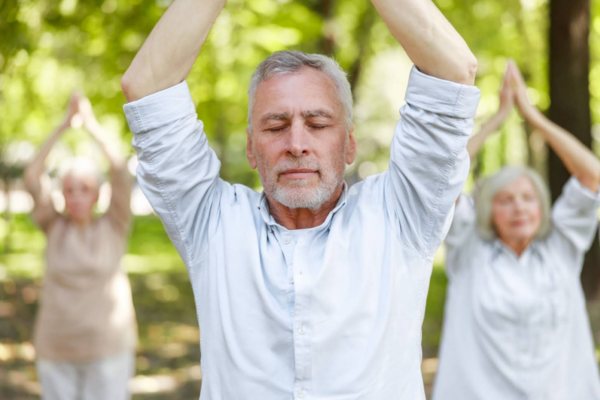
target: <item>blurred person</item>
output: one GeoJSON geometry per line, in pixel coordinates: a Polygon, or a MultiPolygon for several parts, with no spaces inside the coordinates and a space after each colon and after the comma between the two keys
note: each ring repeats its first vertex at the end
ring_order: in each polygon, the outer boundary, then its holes
{"type": "Polygon", "coordinates": [[[39,310],[36,320],[34,337],[38,374],[42,389],[42,398],[49,400],[112,400],[129,399],[128,380],[133,375],[136,338],[136,325],[129,281],[120,264],[121,258],[125,252],[130,221],[130,202],[131,180],[124,160],[107,141],[106,133],[97,121],[87,98],[74,94],[70,100],[66,117],[50,136],[25,170],[25,184],[34,201],[32,216],[35,222],[45,234],[47,241],[45,256],[46,270],[44,275],[39,310]],[[94,215],[94,208],[98,199],[101,175],[96,165],[90,160],[78,158],[72,161],[61,175],[62,191],[65,202],[64,213],[58,212],[52,203],[50,178],[45,171],[45,161],[52,148],[68,128],[81,126],[89,133],[109,162],[111,190],[110,206],[103,216],[94,215]]]}
{"type": "Polygon", "coordinates": [[[600,161],[572,135],[546,118],[528,99],[526,86],[515,64],[509,61],[500,95],[499,110],[469,142],[468,149],[473,159],[487,138],[499,128],[515,104],[524,120],[540,135],[561,160],[572,176],[551,209],[549,192],[541,177],[527,167],[508,166],[477,184],[473,200],[464,194],[459,198],[450,231],[445,240],[447,249],[446,270],[449,279],[438,370],[433,389],[433,400],[505,400],[509,399],[538,400],[600,400],[600,382],[592,337],[580,277],[585,253],[591,245],[598,224],[597,211],[600,204],[600,161]]]}
{"type": "Polygon", "coordinates": [[[429,0],[373,0],[373,4],[415,64],[392,146],[389,170],[348,188],[343,179],[345,165],[353,162],[356,150],[352,117],[352,95],[347,78],[335,61],[322,55],[291,51],[275,52],[260,64],[250,83],[246,156],[251,166],[257,169],[264,187],[262,195],[242,185],[228,183],[219,178],[220,162],[209,145],[185,80],[215,19],[226,1],[174,0],[133,60],[122,81],[127,100],[125,111],[139,157],[138,182],[166,227],[189,271],[201,331],[202,399],[347,399],[416,400],[425,398],[421,373],[421,328],[433,256],[442,239],[447,219],[468,172],[467,142],[480,93],[472,84],[477,63],[464,41],[429,0]]]}

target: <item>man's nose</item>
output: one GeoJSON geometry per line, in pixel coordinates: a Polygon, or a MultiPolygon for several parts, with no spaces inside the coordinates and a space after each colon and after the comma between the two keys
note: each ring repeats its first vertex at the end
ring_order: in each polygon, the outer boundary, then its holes
{"type": "Polygon", "coordinates": [[[288,152],[295,157],[300,157],[309,153],[309,149],[310,135],[307,131],[303,123],[299,122],[294,122],[291,126],[288,138],[288,152]]]}

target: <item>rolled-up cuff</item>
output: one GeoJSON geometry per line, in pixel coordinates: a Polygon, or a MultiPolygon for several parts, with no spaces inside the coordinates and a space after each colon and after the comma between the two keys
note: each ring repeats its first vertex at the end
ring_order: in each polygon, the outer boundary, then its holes
{"type": "Polygon", "coordinates": [[[125,104],[123,108],[128,123],[131,130],[134,134],[139,134],[166,125],[175,120],[185,117],[191,113],[195,113],[195,107],[187,83],[184,81],[176,85],[149,95],[135,101],[125,104]]]}
{"type": "Polygon", "coordinates": [[[570,203],[579,205],[579,207],[584,206],[587,208],[596,208],[600,207],[600,192],[594,192],[587,188],[582,185],[576,178],[572,176],[567,182],[563,188],[563,192],[570,203]]]}
{"type": "Polygon", "coordinates": [[[480,95],[479,89],[475,86],[462,84],[437,78],[423,73],[413,66],[410,75],[405,98],[407,103],[415,107],[434,113],[460,118],[471,118],[475,115],[479,101],[480,95]]]}

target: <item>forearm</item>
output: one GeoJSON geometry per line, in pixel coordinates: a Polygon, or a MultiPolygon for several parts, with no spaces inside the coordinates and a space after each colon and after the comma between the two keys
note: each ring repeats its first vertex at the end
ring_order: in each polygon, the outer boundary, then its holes
{"type": "Polygon", "coordinates": [[[126,160],[117,148],[117,143],[107,142],[108,135],[104,128],[95,120],[86,124],[85,127],[108,161],[110,167],[111,175],[116,172],[117,173],[125,168],[126,160]]]}
{"type": "Polygon", "coordinates": [[[39,190],[41,176],[44,174],[45,168],[45,161],[48,155],[56,143],[69,126],[69,120],[65,119],[50,135],[47,140],[43,143],[41,147],[24,171],[24,178],[26,187],[33,195],[39,190]]]}
{"type": "Polygon", "coordinates": [[[474,160],[483,145],[490,135],[497,131],[504,121],[504,117],[500,114],[496,113],[482,125],[477,133],[471,136],[467,144],[467,150],[469,154],[470,159],[474,160]]]}
{"type": "Polygon", "coordinates": [[[462,38],[432,2],[428,0],[371,0],[393,35],[403,47],[415,65],[422,71],[429,75],[448,80],[466,84],[473,84],[477,65],[477,60],[462,38]]]}
{"type": "Polygon", "coordinates": [[[561,160],[571,175],[575,176],[582,185],[597,193],[600,186],[600,162],[594,154],[570,133],[547,118],[536,109],[525,116],[529,124],[542,135],[544,139],[561,160]]]}
{"type": "Polygon", "coordinates": [[[123,90],[128,100],[132,101],[174,85],[180,82],[186,78],[205,40],[212,25],[225,4],[227,0],[175,0],[162,17],[152,31],[135,57],[122,80],[123,90]]]}

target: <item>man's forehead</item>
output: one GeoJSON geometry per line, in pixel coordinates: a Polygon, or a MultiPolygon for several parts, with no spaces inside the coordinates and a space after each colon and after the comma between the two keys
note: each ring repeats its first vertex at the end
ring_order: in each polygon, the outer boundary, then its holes
{"type": "Polygon", "coordinates": [[[299,84],[305,87],[317,87],[321,90],[328,92],[331,90],[335,90],[335,81],[328,74],[323,71],[306,66],[294,71],[290,71],[274,74],[259,82],[256,88],[256,96],[260,96],[261,92],[272,90],[278,88],[283,91],[289,90],[289,85],[295,85],[299,84]]]}

